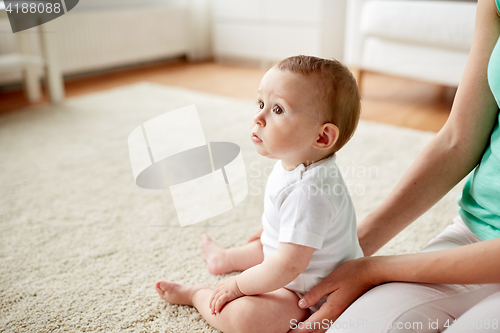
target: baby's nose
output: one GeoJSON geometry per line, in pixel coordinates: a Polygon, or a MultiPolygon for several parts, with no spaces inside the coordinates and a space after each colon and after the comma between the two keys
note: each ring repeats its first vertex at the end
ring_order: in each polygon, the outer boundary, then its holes
{"type": "Polygon", "coordinates": [[[254,117],[254,122],[259,125],[264,127],[265,125],[265,119],[262,111],[259,111],[254,117]]]}

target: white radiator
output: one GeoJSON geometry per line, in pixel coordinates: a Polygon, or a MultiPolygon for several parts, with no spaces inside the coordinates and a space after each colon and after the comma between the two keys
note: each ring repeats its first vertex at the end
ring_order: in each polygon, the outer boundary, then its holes
{"type": "MultiPolygon", "coordinates": [[[[180,56],[189,53],[190,39],[189,41],[188,10],[183,6],[171,6],[167,7],[154,7],[139,9],[105,9],[89,11],[70,12],[54,21],[54,32],[57,36],[60,63],[63,74],[72,74],[109,68],[160,59],[180,56]]],[[[0,54],[16,52],[16,39],[6,19],[0,22],[0,54]]],[[[0,73],[0,85],[21,82],[22,73],[18,71],[0,73]]]]}

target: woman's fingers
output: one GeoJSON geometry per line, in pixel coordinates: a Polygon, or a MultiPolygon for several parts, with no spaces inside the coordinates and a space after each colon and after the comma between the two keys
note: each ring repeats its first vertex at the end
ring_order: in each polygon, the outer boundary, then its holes
{"type": "Polygon", "coordinates": [[[321,306],[319,310],[314,313],[305,321],[297,324],[290,332],[297,333],[322,333],[327,331],[328,329],[340,315],[342,312],[336,304],[338,300],[335,296],[336,296],[334,291],[329,297],[325,303],[321,306]]]}
{"type": "Polygon", "coordinates": [[[335,291],[336,287],[334,283],[335,277],[332,273],[324,279],[315,287],[308,292],[299,302],[299,307],[304,309],[310,307],[314,305],[325,296],[335,291]]]}
{"type": "Polygon", "coordinates": [[[359,258],[359,259],[348,261],[335,270],[314,288],[305,295],[299,302],[299,307],[306,308],[314,305],[322,298],[326,295],[328,295],[327,301],[322,305],[320,309],[308,318],[305,322],[297,324],[297,327],[291,332],[298,333],[325,332],[337,319],[357,298],[376,285],[371,282],[372,277],[366,265],[369,259],[365,258],[359,258]]]}

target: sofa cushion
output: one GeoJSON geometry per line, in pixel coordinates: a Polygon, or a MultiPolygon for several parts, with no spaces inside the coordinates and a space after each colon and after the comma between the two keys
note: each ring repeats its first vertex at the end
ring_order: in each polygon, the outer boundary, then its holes
{"type": "Polygon", "coordinates": [[[365,42],[363,56],[363,69],[432,82],[450,86],[457,86],[463,73],[468,56],[468,51],[457,51],[445,48],[439,48],[400,43],[374,37],[368,37],[365,42]]]}
{"type": "Polygon", "coordinates": [[[473,2],[453,1],[404,1],[375,0],[366,2],[361,17],[361,31],[368,36],[374,36],[385,39],[416,44],[429,45],[466,51],[470,50],[473,36],[476,8],[477,4],[473,2]]]}

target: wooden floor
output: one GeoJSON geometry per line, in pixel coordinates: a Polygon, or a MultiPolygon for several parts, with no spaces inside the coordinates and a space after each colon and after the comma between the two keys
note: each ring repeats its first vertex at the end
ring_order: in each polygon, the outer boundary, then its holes
{"type": "MultiPolygon", "coordinates": [[[[183,60],[152,64],[95,74],[84,77],[65,79],[66,94],[68,98],[142,81],[146,81],[169,86],[175,86],[227,96],[255,100],[260,80],[265,72],[265,69],[242,67],[218,64],[212,62],[200,63],[189,63],[183,60]]],[[[368,73],[363,77],[362,96],[362,119],[374,121],[428,131],[438,131],[446,121],[450,111],[455,89],[442,87],[427,83],[376,74],[368,73]]],[[[0,91],[0,114],[14,111],[27,107],[34,107],[48,103],[47,97],[35,104],[29,104],[20,90],[0,91]]]]}

